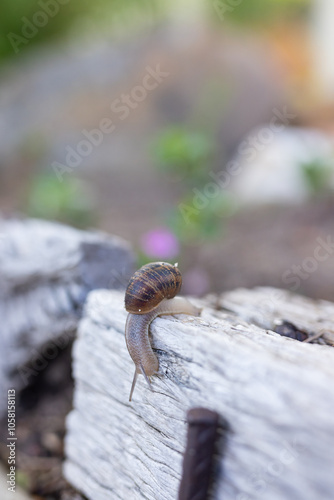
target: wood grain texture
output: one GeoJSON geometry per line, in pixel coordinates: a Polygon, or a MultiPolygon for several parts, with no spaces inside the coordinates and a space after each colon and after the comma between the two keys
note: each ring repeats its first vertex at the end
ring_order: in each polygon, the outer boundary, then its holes
{"type": "Polygon", "coordinates": [[[82,313],[82,306],[89,291],[96,288],[123,288],[133,268],[133,256],[128,244],[119,238],[99,232],[81,231],[61,224],[38,220],[19,220],[0,221],[0,345],[0,414],[6,406],[6,393],[9,388],[21,389],[31,382],[32,377],[40,372],[46,364],[71,342],[76,331],[77,325],[82,313]]]}
{"type": "Polygon", "coordinates": [[[202,406],[216,411],[227,420],[230,429],[224,455],[218,453],[214,488],[212,498],[226,500],[332,500],[334,488],[334,348],[328,345],[307,344],[281,336],[269,329],[276,322],[284,319],[301,325],[311,334],[324,325],[334,327],[334,304],[314,301],[269,288],[250,290],[237,290],[218,297],[212,296],[193,302],[204,307],[199,318],[184,316],[157,318],[152,324],[152,342],[160,363],[159,375],[153,378],[154,393],[149,390],[143,377],[139,377],[132,403],[128,401],[134,366],[126,349],[124,335],[126,316],[123,293],[101,290],[90,293],[73,351],[75,385],[74,409],[68,416],[67,424],[65,477],[91,500],[122,499],[139,499],[172,500],[177,498],[186,436],[186,412],[191,407],[202,406]],[[276,297],[275,307],[265,306],[270,295],[276,297]],[[251,317],[260,311],[257,320],[256,326],[251,317]]]}

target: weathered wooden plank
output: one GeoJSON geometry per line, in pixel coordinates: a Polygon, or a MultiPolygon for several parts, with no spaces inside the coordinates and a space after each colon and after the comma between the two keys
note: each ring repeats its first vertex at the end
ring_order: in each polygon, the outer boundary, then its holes
{"type": "Polygon", "coordinates": [[[242,289],[235,290],[224,294],[218,299],[212,299],[216,307],[229,310],[235,312],[240,317],[263,328],[267,328],[273,330],[283,321],[288,321],[300,329],[310,333],[311,336],[322,335],[315,341],[320,344],[325,344],[334,346],[334,307],[333,303],[323,300],[314,300],[294,294],[288,291],[271,288],[261,287],[252,290],[242,289]]]}
{"type": "MultiPolygon", "coordinates": [[[[122,293],[102,290],[90,293],[74,348],[74,373],[76,386],[73,411],[68,415],[66,445],[67,460],[64,467],[65,477],[91,500],[120,499],[176,499],[179,485],[186,431],[186,411],[193,406],[204,406],[217,411],[228,421],[230,429],[225,456],[219,456],[220,467],[215,478],[215,499],[234,500],[299,500],[332,499],[334,488],[334,419],[334,349],[327,345],[307,344],[290,339],[247,321],[251,311],[256,312],[256,304],[264,304],[269,294],[279,294],[273,289],[257,289],[253,291],[241,290],[195,302],[204,308],[200,317],[179,316],[157,318],[152,324],[152,341],[160,362],[159,376],[154,377],[152,393],[140,376],[132,401],[128,401],[134,366],[125,347],[124,330],[126,317],[122,293]],[[235,308],[236,312],[216,309],[212,306],[235,308]]],[[[263,324],[285,319],[302,321],[302,310],[305,309],[305,318],[312,317],[310,332],[314,332],[318,323],[334,324],[334,305],[327,302],[316,302],[283,294],[276,310],[261,311],[263,324]],[[295,316],[291,305],[293,301],[299,306],[295,316]]],[[[308,331],[306,318],[302,325],[308,331]]]]}

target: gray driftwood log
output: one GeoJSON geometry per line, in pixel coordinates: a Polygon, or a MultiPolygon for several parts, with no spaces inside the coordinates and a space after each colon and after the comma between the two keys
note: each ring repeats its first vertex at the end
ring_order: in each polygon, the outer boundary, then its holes
{"type": "Polygon", "coordinates": [[[74,408],[67,418],[65,477],[91,500],[135,499],[176,500],[181,477],[186,431],[186,411],[193,406],[204,406],[216,411],[227,420],[229,429],[225,451],[218,451],[212,498],[216,500],[332,500],[334,495],[334,351],[333,346],[334,304],[323,301],[314,301],[270,288],[260,288],[253,290],[237,290],[218,297],[212,296],[193,302],[204,307],[201,316],[196,318],[183,315],[157,318],[152,324],[152,342],[160,363],[159,375],[153,379],[154,393],[150,391],[143,377],[139,376],[132,403],[128,401],[134,366],[125,346],[124,329],[126,318],[121,292],[103,290],[91,292],[74,346],[74,365],[75,389],[74,408]],[[317,344],[302,342],[282,336],[273,331],[283,320],[313,339],[318,334],[317,344]]]}
{"type": "Polygon", "coordinates": [[[39,220],[38,219],[0,221],[0,356],[0,414],[7,405],[6,393],[9,388],[18,390],[28,385],[37,374],[73,339],[87,294],[95,288],[124,288],[127,278],[132,272],[134,259],[128,244],[121,239],[101,232],[83,231],[60,224],[39,220]]]}

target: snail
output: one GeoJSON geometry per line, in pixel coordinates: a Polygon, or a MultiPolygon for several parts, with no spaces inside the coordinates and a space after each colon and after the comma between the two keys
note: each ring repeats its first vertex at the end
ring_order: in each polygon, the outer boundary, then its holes
{"type": "Polygon", "coordinates": [[[149,338],[149,327],[152,321],[159,315],[186,314],[197,316],[201,311],[186,299],[181,297],[175,297],[180,290],[182,282],[181,274],[176,264],[172,265],[164,262],[155,262],[143,266],[132,276],[127,287],[125,295],[125,308],[128,313],[125,329],[126,344],[130,355],[135,365],[135,371],[129,398],[131,401],[138,375],[143,374],[152,391],[150,377],[157,373],[159,368],[158,359],[152,349],[149,338]]]}

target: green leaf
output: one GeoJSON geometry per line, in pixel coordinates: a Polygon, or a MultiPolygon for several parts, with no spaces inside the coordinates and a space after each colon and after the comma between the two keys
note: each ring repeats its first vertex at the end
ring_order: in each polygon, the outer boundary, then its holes
{"type": "Polygon", "coordinates": [[[307,163],[301,164],[301,169],[306,183],[311,193],[316,194],[321,194],[329,189],[330,179],[333,172],[333,166],[321,159],[316,159],[312,161],[307,163]]]}

